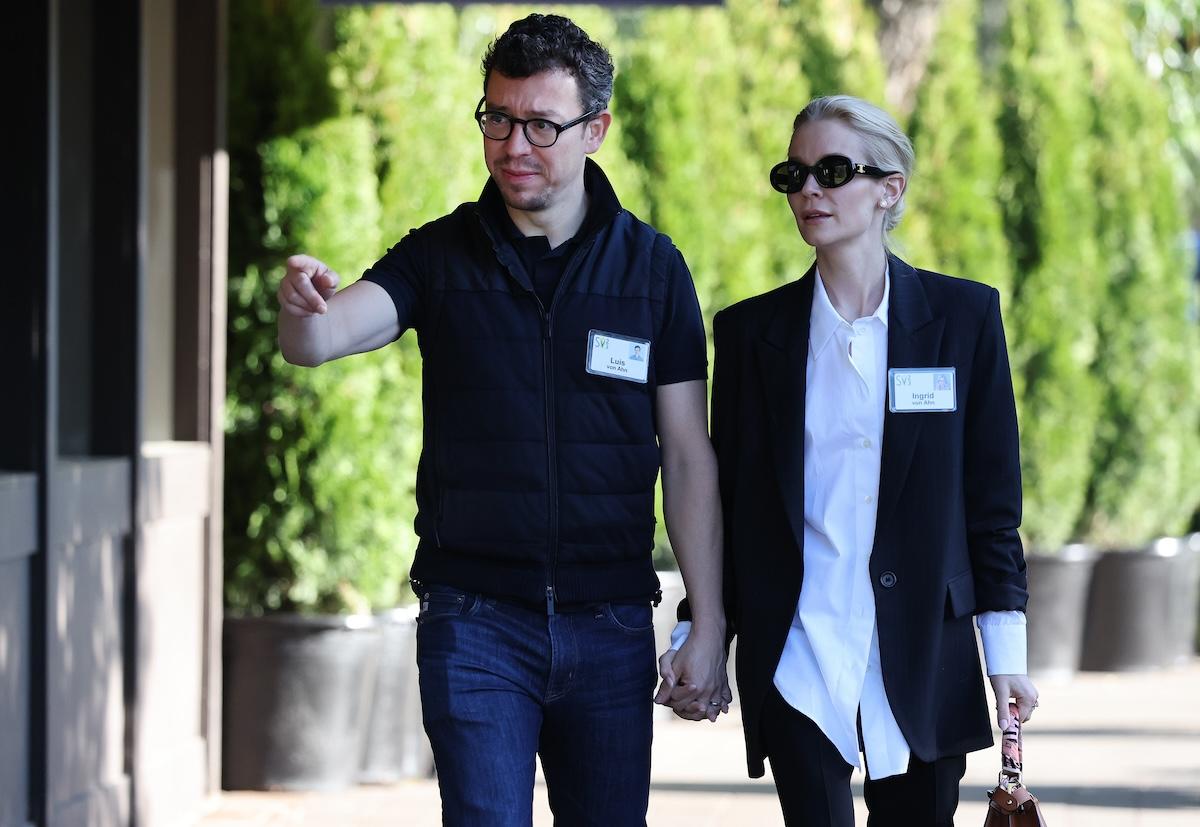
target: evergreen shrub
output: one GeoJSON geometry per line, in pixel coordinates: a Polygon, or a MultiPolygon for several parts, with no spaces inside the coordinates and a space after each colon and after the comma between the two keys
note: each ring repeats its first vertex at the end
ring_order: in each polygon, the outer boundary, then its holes
{"type": "Polygon", "coordinates": [[[1194,372],[1197,361],[1197,330],[1186,317],[1187,293],[1186,263],[1177,242],[1186,228],[1182,203],[1171,166],[1162,162],[1169,154],[1170,133],[1166,101],[1161,86],[1148,77],[1134,59],[1123,9],[1103,0],[1077,0],[1078,43],[1088,62],[1093,107],[1091,128],[1097,140],[1093,176],[1098,222],[1100,292],[1098,374],[1103,389],[1102,412],[1092,448],[1093,464],[1087,506],[1081,518],[1080,533],[1086,540],[1103,547],[1138,548],[1157,536],[1182,532],[1196,502],[1200,430],[1200,406],[1194,372]]]}
{"type": "Polygon", "coordinates": [[[1085,499],[1091,472],[1091,448],[1099,416],[1100,385],[1094,370],[1097,343],[1096,320],[1101,283],[1097,270],[1095,213],[1091,163],[1093,138],[1082,59],[1069,37],[1063,0],[1012,0],[1002,37],[1002,61],[993,83],[1001,91],[1000,127],[1003,173],[1000,195],[1014,271],[1008,330],[1020,424],[1024,505],[1023,536],[1029,549],[1053,551],[1072,538],[1085,499]]]}

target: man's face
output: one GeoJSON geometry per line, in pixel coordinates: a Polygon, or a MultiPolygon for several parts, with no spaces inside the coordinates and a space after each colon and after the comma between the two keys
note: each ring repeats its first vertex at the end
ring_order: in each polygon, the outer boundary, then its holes
{"type": "MultiPolygon", "coordinates": [[[[583,173],[585,157],[600,148],[612,117],[605,111],[593,119],[563,131],[554,146],[542,148],[529,143],[520,124],[514,124],[512,132],[506,140],[499,141],[483,137],[485,163],[509,208],[533,212],[546,210],[565,203],[569,206],[583,196],[583,173]]],[[[484,108],[524,119],[544,119],[559,124],[568,123],[585,113],[580,101],[576,80],[564,70],[552,70],[524,78],[510,78],[493,71],[488,80],[484,108]]]]}

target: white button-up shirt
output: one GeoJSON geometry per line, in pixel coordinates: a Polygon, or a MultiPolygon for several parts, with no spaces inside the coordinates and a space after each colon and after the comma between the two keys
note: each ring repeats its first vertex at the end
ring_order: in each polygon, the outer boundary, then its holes
{"type": "MultiPolygon", "coordinates": [[[[804,577],[799,601],[774,678],[774,686],[791,706],[815,722],[849,765],[859,766],[859,714],[869,777],[876,779],[906,773],[911,751],[896,721],[883,684],[869,561],[875,535],[885,405],[890,277],[886,272],[883,299],[873,315],[848,322],[837,313],[817,272],[810,323],[805,410],[804,457],[804,577]]],[[[985,612],[978,617],[989,674],[1025,674],[1025,618],[1023,612],[985,612]]],[[[681,646],[691,628],[687,622],[678,625],[672,637],[673,649],[681,646]]]]}

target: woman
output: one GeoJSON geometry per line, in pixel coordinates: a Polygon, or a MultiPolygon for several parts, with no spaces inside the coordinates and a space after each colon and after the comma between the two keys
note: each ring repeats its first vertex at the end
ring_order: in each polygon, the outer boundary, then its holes
{"type": "MultiPolygon", "coordinates": [[[[803,240],[815,249],[816,263],[800,280],[723,310],[714,319],[713,439],[718,455],[725,530],[725,591],[730,632],[738,637],[737,676],[751,777],[761,776],[769,759],[787,824],[853,825],[850,775],[863,752],[870,825],[952,825],[966,753],[993,744],[972,619],[977,616],[1002,729],[1013,697],[1025,721],[1038,697],[1025,672],[1025,564],[1017,533],[1021,508],[1017,422],[997,292],[988,286],[915,269],[888,251],[887,234],[899,221],[914,157],[911,143],[887,113],[857,98],[837,96],[814,99],[796,118],[787,160],[771,169],[771,184],[786,195],[803,240]]],[[[661,661],[664,683],[658,698],[686,717],[701,718],[725,699],[691,697],[686,676],[672,673],[670,652],[661,661]]],[[[685,639],[688,623],[679,624],[675,642],[685,639]]]]}

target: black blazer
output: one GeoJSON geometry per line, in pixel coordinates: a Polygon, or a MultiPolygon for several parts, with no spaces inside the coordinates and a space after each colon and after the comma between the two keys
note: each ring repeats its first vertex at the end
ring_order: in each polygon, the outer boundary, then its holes
{"type": "MultiPolygon", "coordinates": [[[[1022,510],[1016,413],[997,290],[981,284],[918,270],[892,256],[887,367],[956,367],[957,411],[946,413],[893,413],[885,410],[876,535],[870,561],[884,685],[895,717],[914,755],[926,762],[992,745],[990,718],[972,620],[977,611],[1024,610],[1027,599],[1025,565],[1017,531],[1022,510]]],[[[736,664],[750,775],[765,773],[758,721],[797,606],[803,576],[805,387],[814,269],[798,281],[724,309],[714,320],[715,361],[712,400],[713,440],[718,457],[725,540],[724,588],[728,626],[738,640],[736,664]]]]}

